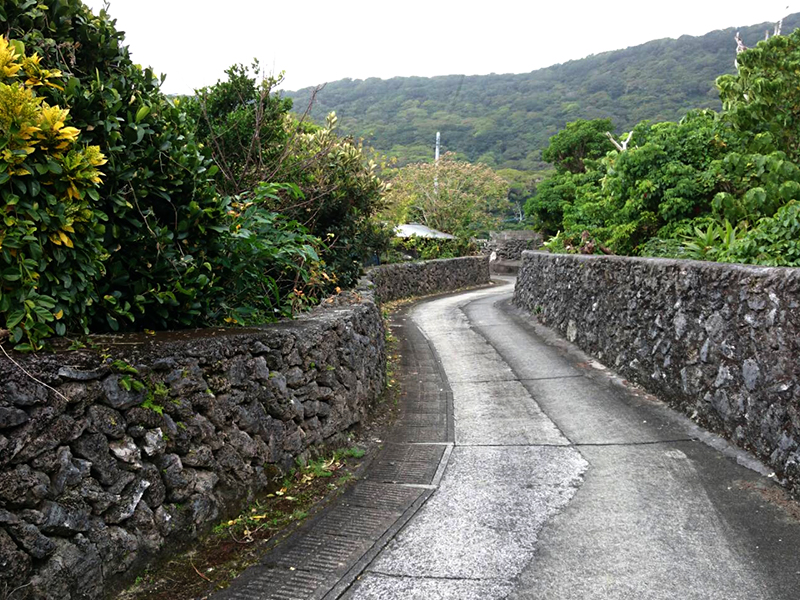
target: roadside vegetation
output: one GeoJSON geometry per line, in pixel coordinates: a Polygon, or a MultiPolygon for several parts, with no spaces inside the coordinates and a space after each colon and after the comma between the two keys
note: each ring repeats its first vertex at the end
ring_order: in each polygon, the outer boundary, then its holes
{"type": "MultiPolygon", "coordinates": [[[[17,351],[44,349],[54,337],[80,338],[93,333],[268,323],[307,310],[329,294],[354,285],[364,264],[415,257],[435,258],[475,252],[467,237],[469,228],[493,224],[494,213],[474,222],[436,215],[437,223],[460,230],[461,238],[455,245],[393,242],[393,222],[377,215],[386,207],[387,186],[378,173],[391,162],[349,137],[339,135],[337,116],[331,112],[321,125],[313,122],[276,89],[281,77],[263,77],[258,64],[232,66],[221,80],[189,97],[169,98],[160,89],[163,78],[133,62],[113,18],[104,10],[95,16],[80,0],[9,0],[0,6],[0,23],[5,36],[0,43],[0,194],[3,224],[0,234],[0,342],[8,339],[17,351]]],[[[444,160],[441,192],[452,214],[457,200],[475,196],[451,194],[450,167],[480,171],[478,167],[444,160]]],[[[505,198],[504,182],[494,175],[490,212],[496,213],[505,198]]],[[[464,170],[464,183],[477,181],[464,170]]]]}
{"type": "Polygon", "coordinates": [[[553,137],[543,156],[554,164],[556,172],[541,183],[526,208],[536,227],[552,236],[546,245],[553,251],[671,257],[782,266],[800,266],[800,44],[800,30],[786,36],[777,35],[737,55],[738,73],[721,76],[716,82],[723,108],[721,113],[708,109],[690,111],[678,122],[651,123],[645,120],[613,143],[605,132],[613,131],[609,120],[575,121],[553,137]]]}
{"type": "Polygon", "coordinates": [[[0,236],[0,336],[9,338],[17,350],[38,350],[53,336],[79,336],[98,332],[262,323],[288,316],[312,306],[331,291],[355,282],[374,236],[373,217],[381,203],[384,186],[359,143],[337,135],[335,115],[320,126],[291,115],[292,102],[273,91],[277,80],[261,78],[256,68],[232,66],[225,79],[187,99],[168,99],[160,90],[161,78],[133,62],[113,19],[103,10],[96,16],[78,0],[9,0],[0,7],[0,23],[5,34],[0,51],[0,191],[4,221],[0,236]]]}
{"type": "MultiPolygon", "coordinates": [[[[280,77],[262,77],[259,65],[233,65],[219,82],[184,98],[167,98],[155,73],[133,62],[113,19],[105,10],[95,15],[78,0],[6,0],[0,10],[0,203],[0,339],[19,351],[36,351],[57,337],[79,338],[92,333],[267,323],[309,309],[328,294],[353,285],[366,263],[473,255],[478,249],[472,239],[494,229],[535,227],[551,235],[551,250],[685,257],[779,265],[800,265],[800,176],[798,72],[800,34],[775,36],[738,56],[738,72],[717,79],[722,110],[696,109],[677,122],[641,122],[623,137],[629,144],[615,151],[605,133],[614,128],[610,119],[575,120],[553,138],[528,172],[482,157],[474,164],[447,152],[438,163],[388,160],[355,139],[340,134],[338,117],[330,112],[321,125],[311,121],[307,110],[276,90],[280,77]],[[412,220],[455,235],[457,240],[394,240],[393,226],[412,220]]],[[[494,131],[488,120],[480,131],[494,131]]]]}

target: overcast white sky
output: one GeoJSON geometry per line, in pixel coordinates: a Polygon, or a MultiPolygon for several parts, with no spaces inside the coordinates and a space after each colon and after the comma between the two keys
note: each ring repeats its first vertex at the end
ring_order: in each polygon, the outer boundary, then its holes
{"type": "MultiPolygon", "coordinates": [[[[118,20],[117,26],[125,32],[134,60],[168,76],[162,90],[168,93],[185,93],[218,80],[229,65],[258,57],[267,72],[287,71],[283,88],[292,90],[348,77],[353,78],[460,74],[519,73],[609,50],[623,48],[659,38],[703,34],[713,30],[777,20],[786,14],[800,11],[800,0],[651,0],[538,1],[480,0],[476,1],[420,0],[338,0],[110,0],[110,14],[118,20]]],[[[84,0],[93,9],[100,10],[104,0],[84,0]]]]}

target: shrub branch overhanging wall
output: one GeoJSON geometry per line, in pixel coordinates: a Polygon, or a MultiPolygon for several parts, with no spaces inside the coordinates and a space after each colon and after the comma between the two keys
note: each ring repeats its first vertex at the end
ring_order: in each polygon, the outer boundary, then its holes
{"type": "Polygon", "coordinates": [[[476,257],[374,268],[355,293],[344,293],[294,321],[250,329],[223,329],[97,338],[112,358],[88,351],[14,357],[23,367],[59,393],[33,382],[5,357],[0,357],[0,598],[19,587],[12,598],[100,598],[172,545],[197,537],[225,515],[233,513],[269,486],[271,477],[294,464],[296,459],[342,442],[342,435],[362,418],[384,390],[386,364],[383,322],[374,296],[384,301],[489,282],[488,258],[476,257]],[[145,383],[144,391],[126,390],[124,362],[138,369],[127,377],[145,383]]]}
{"type": "Polygon", "coordinates": [[[617,371],[689,415],[709,429],[722,434],[768,463],[797,496],[800,492],[800,269],[759,267],[691,261],[594,256],[560,255],[525,251],[513,301],[617,371]]]}

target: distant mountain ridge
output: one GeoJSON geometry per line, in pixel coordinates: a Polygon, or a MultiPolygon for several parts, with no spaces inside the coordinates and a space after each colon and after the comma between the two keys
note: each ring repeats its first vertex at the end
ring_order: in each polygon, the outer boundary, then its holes
{"type": "MultiPolygon", "coordinates": [[[[537,170],[544,167],[540,152],[551,136],[573,119],[611,118],[621,132],[646,119],[656,121],[677,120],[692,108],[721,108],[714,82],[719,75],[734,72],[735,45],[734,34],[738,29],[747,46],[754,46],[774,24],[764,24],[713,31],[705,35],[656,40],[641,45],[595,55],[522,74],[468,76],[400,77],[391,79],[341,80],[329,83],[318,95],[310,116],[321,123],[328,112],[336,110],[342,132],[365,139],[378,150],[397,156],[403,163],[432,158],[435,132],[441,130],[443,149],[498,168],[537,170]]],[[[312,87],[284,94],[294,99],[296,111],[303,112],[311,97],[312,87]]],[[[800,12],[784,18],[783,34],[800,27],[800,12]]]]}

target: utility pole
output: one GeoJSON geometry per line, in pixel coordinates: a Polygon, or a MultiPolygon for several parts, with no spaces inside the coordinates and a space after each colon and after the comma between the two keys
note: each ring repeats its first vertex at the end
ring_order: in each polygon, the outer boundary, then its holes
{"type": "Polygon", "coordinates": [[[438,196],[438,164],[440,153],[440,132],[437,131],[436,135],[435,154],[435,165],[434,188],[434,192],[435,196],[438,196]]]}

